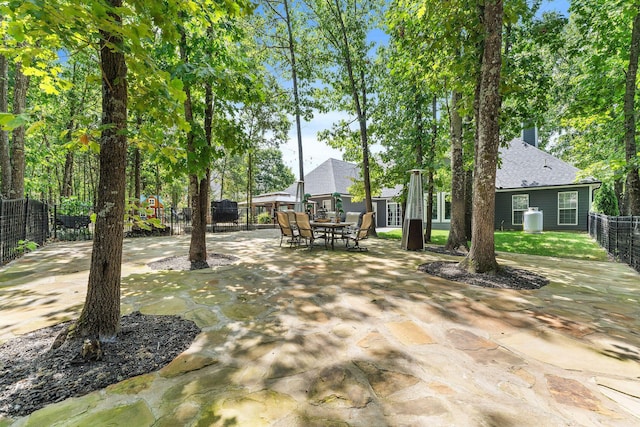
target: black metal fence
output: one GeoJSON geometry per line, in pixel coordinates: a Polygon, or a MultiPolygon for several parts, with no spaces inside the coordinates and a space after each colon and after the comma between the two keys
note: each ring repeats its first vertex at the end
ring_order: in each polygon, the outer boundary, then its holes
{"type": "Polygon", "coordinates": [[[22,255],[30,245],[34,244],[43,245],[49,236],[49,213],[48,205],[40,201],[28,199],[18,199],[8,200],[0,199],[0,266],[22,255]]]}
{"type": "MultiPolygon", "coordinates": [[[[51,207],[45,203],[36,200],[26,199],[5,200],[0,198],[0,266],[22,255],[34,243],[40,246],[46,243],[49,238],[60,240],[89,240],[93,238],[94,226],[90,219],[89,212],[83,213],[62,211],[55,205],[51,207]]],[[[173,208],[165,211],[156,218],[165,227],[141,227],[131,220],[125,223],[125,237],[172,235],[178,235],[191,232],[191,210],[187,208],[180,210],[173,208]]],[[[231,231],[252,230],[259,228],[274,228],[275,224],[256,224],[256,218],[251,215],[246,208],[240,208],[235,211],[234,220],[230,221],[215,221],[207,226],[207,230],[214,233],[231,231]]]]}
{"type": "Polygon", "coordinates": [[[125,237],[167,236],[180,235],[188,231],[191,223],[191,214],[189,209],[184,209],[179,211],[174,208],[164,210],[163,208],[162,212],[152,218],[145,218],[137,220],[132,220],[125,223],[125,237]]]}
{"type": "Polygon", "coordinates": [[[589,233],[611,256],[620,261],[628,264],[637,271],[640,272],[640,216],[610,216],[594,213],[589,213],[589,233]]]}

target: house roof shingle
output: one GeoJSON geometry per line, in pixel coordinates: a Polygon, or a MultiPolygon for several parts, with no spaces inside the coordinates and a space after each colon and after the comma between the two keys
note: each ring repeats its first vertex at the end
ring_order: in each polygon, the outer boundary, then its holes
{"type": "MultiPolygon", "coordinates": [[[[314,195],[331,194],[335,192],[342,194],[349,194],[347,188],[353,184],[353,179],[357,179],[359,175],[359,167],[352,163],[330,158],[305,175],[304,183],[305,185],[305,192],[314,195]]],[[[295,195],[297,187],[297,183],[295,183],[283,191],[295,195]]]]}
{"type": "MultiPolygon", "coordinates": [[[[500,162],[496,178],[496,189],[524,188],[569,185],[578,183],[577,176],[579,169],[519,139],[514,139],[505,147],[501,147],[499,151],[500,162]]],[[[592,178],[586,178],[580,183],[597,182],[592,178]]]]}
{"type": "MultiPolygon", "coordinates": [[[[500,148],[500,163],[496,178],[496,189],[532,188],[537,187],[560,186],[582,183],[592,183],[599,182],[589,177],[578,182],[577,177],[579,169],[517,138],[500,148]]],[[[315,196],[336,193],[349,194],[348,188],[352,185],[354,180],[359,178],[359,166],[355,164],[336,159],[330,158],[305,175],[305,192],[315,196]]],[[[380,197],[389,198],[400,193],[403,186],[399,185],[392,189],[384,188],[380,197]]],[[[295,196],[297,188],[296,182],[282,192],[295,196]]]]}

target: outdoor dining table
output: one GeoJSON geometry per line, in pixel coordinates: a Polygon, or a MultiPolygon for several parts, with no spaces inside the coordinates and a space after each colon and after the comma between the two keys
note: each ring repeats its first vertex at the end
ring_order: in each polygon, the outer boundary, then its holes
{"type": "Polygon", "coordinates": [[[336,235],[336,232],[342,230],[347,227],[352,226],[356,223],[352,222],[338,222],[340,223],[332,222],[325,222],[311,221],[310,224],[313,229],[325,229],[325,240],[330,238],[331,242],[331,249],[334,249],[334,243],[336,235]],[[330,237],[327,236],[330,234],[330,237]]]}

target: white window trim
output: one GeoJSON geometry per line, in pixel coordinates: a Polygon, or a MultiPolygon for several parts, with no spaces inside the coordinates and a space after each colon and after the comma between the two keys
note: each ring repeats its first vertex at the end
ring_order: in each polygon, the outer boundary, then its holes
{"type": "Polygon", "coordinates": [[[579,191],[566,191],[562,192],[557,192],[557,226],[568,225],[578,225],[578,220],[579,198],[579,191]],[[576,205],[575,208],[562,208],[561,210],[560,203],[560,195],[563,194],[571,194],[571,193],[575,194],[576,205]],[[560,221],[561,217],[560,212],[562,210],[575,210],[576,214],[574,223],[561,223],[560,221]]]}
{"type": "MultiPolygon", "coordinates": [[[[452,218],[445,218],[446,206],[446,197],[451,194],[448,192],[438,192],[435,194],[436,210],[436,218],[432,218],[432,223],[450,223],[452,218]]],[[[428,212],[427,205],[428,197],[428,193],[424,193],[424,221],[427,222],[427,215],[431,215],[431,212],[428,212]]]]}
{"type": "Polygon", "coordinates": [[[511,224],[514,225],[523,225],[524,221],[524,212],[526,212],[527,211],[530,204],[529,203],[530,199],[529,198],[529,194],[513,194],[512,197],[512,205],[511,209],[512,213],[512,219],[511,224]],[[515,215],[516,209],[514,209],[514,197],[520,197],[522,196],[526,196],[527,200],[527,208],[523,209],[517,209],[517,211],[523,211],[523,221],[519,223],[515,223],[515,215]]]}
{"type": "Polygon", "coordinates": [[[446,218],[446,197],[451,195],[451,193],[449,192],[442,192],[440,193],[439,194],[439,207],[440,211],[439,213],[439,217],[442,218],[441,222],[444,223],[449,223],[451,222],[451,218],[446,218]]]}
{"type": "MultiPolygon", "coordinates": [[[[387,227],[393,227],[395,228],[402,227],[401,220],[402,222],[402,208],[400,203],[394,202],[387,202],[387,217],[386,221],[387,227]],[[396,225],[390,222],[391,219],[396,219],[396,225]],[[392,213],[391,218],[389,213],[392,213]]],[[[377,207],[376,205],[373,206],[377,207]]],[[[375,212],[375,207],[374,210],[375,212]]]]}
{"type": "Polygon", "coordinates": [[[377,225],[378,211],[378,204],[375,202],[373,202],[372,205],[374,216],[374,220],[376,223],[377,225]]]}

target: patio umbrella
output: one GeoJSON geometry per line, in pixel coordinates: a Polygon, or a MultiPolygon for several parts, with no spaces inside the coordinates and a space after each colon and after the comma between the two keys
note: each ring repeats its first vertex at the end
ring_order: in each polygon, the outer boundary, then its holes
{"type": "Polygon", "coordinates": [[[402,248],[408,250],[420,250],[424,249],[423,233],[424,221],[424,209],[423,192],[421,174],[421,170],[411,170],[409,188],[405,214],[403,225],[402,242],[402,248]]]}

